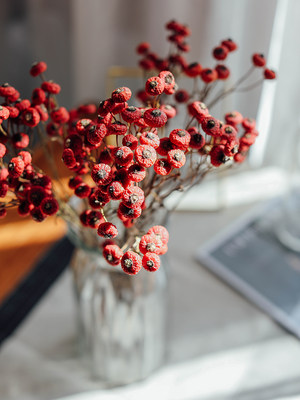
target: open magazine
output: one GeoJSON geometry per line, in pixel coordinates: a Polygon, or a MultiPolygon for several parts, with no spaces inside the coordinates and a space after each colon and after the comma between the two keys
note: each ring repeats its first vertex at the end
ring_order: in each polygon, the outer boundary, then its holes
{"type": "Polygon", "coordinates": [[[275,199],[244,216],[197,251],[196,258],[201,264],[208,268],[252,301],[286,328],[300,338],[300,252],[292,246],[283,245],[279,238],[284,238],[284,232],[286,221],[285,207],[281,199],[275,199]]]}

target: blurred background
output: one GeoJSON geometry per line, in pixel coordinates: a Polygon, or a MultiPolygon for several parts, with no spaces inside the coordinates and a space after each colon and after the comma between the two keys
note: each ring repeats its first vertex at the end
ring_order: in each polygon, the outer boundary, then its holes
{"type": "MultiPolygon", "coordinates": [[[[7,81],[18,88],[24,98],[29,95],[36,82],[27,74],[32,61],[45,60],[48,64],[48,77],[63,85],[59,103],[70,107],[84,101],[94,99],[99,100],[105,97],[106,77],[108,69],[111,65],[136,66],[138,58],[135,53],[135,46],[142,41],[149,41],[156,52],[163,57],[168,51],[164,26],[167,21],[175,19],[190,26],[193,35],[188,39],[192,49],[188,57],[189,62],[199,61],[204,67],[212,65],[211,49],[224,38],[231,37],[239,43],[239,51],[231,55],[228,63],[234,77],[239,77],[249,66],[251,54],[262,51],[267,57],[271,46],[272,54],[268,61],[277,65],[268,65],[277,70],[279,78],[277,83],[266,82],[273,87],[272,92],[276,96],[271,102],[272,124],[264,128],[272,133],[266,150],[259,160],[268,164],[285,165],[290,158],[291,141],[294,133],[298,128],[298,117],[299,93],[298,89],[300,61],[295,41],[299,34],[300,3],[296,0],[193,0],[185,2],[178,0],[138,0],[83,0],[12,0],[1,2],[0,29],[3,56],[0,68],[1,81],[7,81]],[[280,155],[277,149],[280,142],[280,155]]],[[[261,94],[261,88],[257,88],[250,93],[235,95],[230,102],[231,109],[239,108],[242,113],[247,111],[247,116],[255,118],[261,94]]]]}

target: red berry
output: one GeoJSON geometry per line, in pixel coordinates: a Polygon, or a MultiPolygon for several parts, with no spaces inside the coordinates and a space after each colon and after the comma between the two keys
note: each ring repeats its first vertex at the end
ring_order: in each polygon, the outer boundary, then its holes
{"type": "Polygon", "coordinates": [[[44,104],[39,104],[41,105],[35,105],[34,108],[38,111],[40,118],[41,121],[47,121],[49,117],[49,115],[47,109],[44,104]]]}
{"type": "Polygon", "coordinates": [[[163,156],[167,156],[168,152],[173,149],[175,148],[175,147],[168,137],[165,137],[160,139],[160,144],[158,148],[156,150],[159,155],[163,156]]]}
{"type": "Polygon", "coordinates": [[[266,62],[265,58],[263,54],[255,53],[255,55],[254,53],[252,57],[252,61],[254,65],[254,66],[259,67],[264,67],[266,63],[266,62]]]}
{"type": "Polygon", "coordinates": [[[198,101],[191,102],[193,103],[188,104],[188,110],[189,114],[196,118],[198,122],[202,123],[201,122],[201,120],[208,115],[209,115],[209,111],[206,105],[202,102],[198,101]]]}
{"type": "Polygon", "coordinates": [[[147,233],[156,235],[162,242],[163,244],[167,244],[169,240],[169,234],[167,229],[163,226],[159,225],[155,225],[149,229],[147,233]]]}
{"type": "Polygon", "coordinates": [[[175,117],[177,112],[176,113],[176,108],[172,106],[167,104],[164,104],[160,106],[160,110],[164,112],[166,115],[168,119],[174,118],[175,117]]]}
{"type": "Polygon", "coordinates": [[[76,186],[83,182],[82,178],[79,176],[75,176],[71,178],[70,177],[68,184],[69,188],[74,189],[76,188],[76,186]]]}
{"type": "Polygon", "coordinates": [[[19,157],[15,157],[11,159],[8,165],[9,176],[13,178],[19,178],[22,174],[24,170],[25,166],[24,161],[19,157]]]}
{"type": "Polygon", "coordinates": [[[206,83],[210,83],[218,79],[218,74],[216,70],[214,69],[206,68],[202,70],[200,74],[202,80],[206,83]]]}
{"type": "Polygon", "coordinates": [[[154,253],[158,254],[162,245],[162,241],[155,235],[147,234],[143,236],[142,237],[139,244],[139,249],[142,254],[146,254],[148,252],[154,253]]]}
{"type": "Polygon", "coordinates": [[[82,104],[84,105],[80,105],[77,109],[77,112],[80,114],[87,114],[91,115],[96,113],[97,112],[97,108],[95,104],[82,104]]]}
{"type": "Polygon", "coordinates": [[[130,164],[133,159],[133,153],[131,149],[129,147],[125,146],[120,146],[122,147],[116,147],[112,152],[112,154],[115,160],[115,163],[122,166],[126,166],[130,164]]]}
{"type": "Polygon", "coordinates": [[[9,109],[5,107],[0,105],[0,118],[3,120],[5,120],[9,118],[10,114],[9,109]]]}
{"type": "Polygon", "coordinates": [[[48,194],[45,188],[41,186],[31,186],[30,190],[28,192],[27,197],[28,201],[36,207],[39,207],[41,203],[44,198],[48,197],[48,194]]]}
{"type": "Polygon", "coordinates": [[[144,145],[148,145],[153,147],[155,149],[159,146],[160,142],[160,138],[159,137],[156,133],[150,131],[146,131],[142,133],[140,137],[140,143],[144,145]]]}
{"type": "Polygon", "coordinates": [[[115,181],[111,183],[110,183],[108,187],[107,192],[108,196],[113,200],[120,200],[122,197],[124,191],[124,187],[123,186],[120,182],[116,181],[115,181]]]}
{"type": "Polygon", "coordinates": [[[169,71],[161,71],[158,76],[160,78],[163,80],[165,89],[164,88],[165,93],[167,90],[167,92],[173,89],[175,85],[175,79],[173,74],[169,71]]]}
{"type": "Polygon", "coordinates": [[[147,42],[143,42],[141,43],[137,46],[136,51],[139,54],[144,54],[148,52],[150,48],[150,44],[147,42]]]}
{"type": "Polygon", "coordinates": [[[109,222],[103,222],[105,223],[101,223],[98,227],[98,229],[97,231],[98,235],[107,239],[111,239],[116,237],[118,235],[118,231],[116,227],[116,226],[109,222]]]}
{"type": "Polygon", "coordinates": [[[0,180],[0,198],[4,198],[6,195],[9,188],[8,183],[4,180],[0,180]]]}
{"type": "Polygon", "coordinates": [[[237,49],[237,45],[232,39],[228,38],[229,39],[223,40],[221,44],[226,47],[229,51],[229,52],[233,51],[237,49]]]}
{"type": "Polygon", "coordinates": [[[146,176],[146,172],[145,168],[140,165],[135,163],[128,168],[128,179],[134,182],[138,182],[142,181],[145,177],[146,176]]]}
{"type": "Polygon", "coordinates": [[[264,71],[264,78],[270,80],[276,79],[276,75],[275,71],[274,71],[270,69],[266,68],[264,71]]]}
{"type": "Polygon", "coordinates": [[[69,148],[65,148],[67,149],[64,149],[62,155],[62,159],[65,165],[69,168],[74,168],[77,164],[73,150],[69,148]]]}
{"type": "Polygon", "coordinates": [[[196,128],[191,128],[187,131],[189,131],[191,138],[190,142],[189,143],[189,147],[199,150],[205,145],[205,140],[203,136],[198,132],[196,128]]]}
{"type": "Polygon", "coordinates": [[[184,103],[188,101],[190,96],[189,97],[189,93],[186,90],[182,89],[178,90],[177,90],[175,94],[175,100],[179,103],[184,103]]]}
{"type": "Polygon", "coordinates": [[[132,106],[130,106],[121,111],[121,115],[125,122],[132,123],[140,119],[142,115],[142,113],[140,109],[136,107],[132,106]]]}
{"type": "Polygon", "coordinates": [[[114,244],[107,244],[103,249],[103,256],[109,264],[115,266],[119,264],[120,263],[123,256],[123,253],[119,246],[118,246],[114,244]]]}
{"type": "Polygon", "coordinates": [[[213,57],[218,60],[222,60],[226,59],[227,56],[229,51],[227,47],[222,45],[213,49],[213,57]]]}
{"type": "Polygon", "coordinates": [[[3,158],[6,153],[7,150],[4,144],[0,143],[0,158],[3,158]]]}
{"type": "Polygon", "coordinates": [[[175,129],[170,132],[169,137],[170,141],[177,147],[186,149],[189,145],[189,144],[191,137],[188,131],[187,131],[183,129],[175,129]]]}
{"type": "Polygon", "coordinates": [[[239,124],[242,123],[243,119],[243,118],[242,114],[237,111],[233,111],[233,112],[228,113],[225,115],[225,119],[227,123],[234,126],[239,124]]]}
{"type": "Polygon", "coordinates": [[[31,104],[29,100],[27,99],[22,99],[24,100],[18,99],[20,100],[16,101],[15,105],[17,109],[18,109],[20,113],[21,112],[29,108],[31,104]]]}
{"type": "Polygon", "coordinates": [[[168,152],[167,157],[168,162],[170,163],[172,167],[176,168],[180,168],[185,164],[186,160],[186,159],[185,155],[183,151],[179,149],[173,149],[168,152]]]}
{"type": "Polygon", "coordinates": [[[1,86],[0,87],[0,96],[5,97],[12,96],[16,93],[16,89],[8,84],[9,83],[5,83],[1,86]]]}
{"type": "Polygon", "coordinates": [[[224,65],[220,64],[215,67],[218,77],[218,79],[223,80],[227,79],[229,77],[230,73],[230,70],[224,65]]]}
{"type": "Polygon", "coordinates": [[[146,93],[152,96],[157,96],[163,93],[165,87],[164,80],[164,79],[157,77],[151,77],[146,81],[145,88],[146,93]]]}
{"type": "Polygon", "coordinates": [[[127,87],[121,87],[117,89],[115,89],[112,93],[111,97],[114,103],[119,103],[128,101],[131,97],[131,90],[127,87]]]}
{"type": "Polygon", "coordinates": [[[145,269],[150,272],[156,271],[159,269],[160,265],[160,259],[158,255],[154,253],[146,252],[148,253],[144,254],[142,261],[142,265],[144,268],[145,269]]]}
{"type": "Polygon", "coordinates": [[[137,148],[138,143],[138,139],[133,135],[132,134],[128,134],[123,137],[122,142],[123,146],[127,146],[128,147],[133,151],[137,148]]]}
{"type": "Polygon", "coordinates": [[[59,204],[58,204],[57,200],[52,197],[47,197],[43,199],[40,205],[40,207],[42,211],[45,215],[49,215],[49,216],[53,215],[57,213],[59,208],[59,204]]]}
{"type": "Polygon", "coordinates": [[[151,109],[146,110],[144,114],[144,119],[147,124],[152,127],[161,127],[165,125],[167,121],[167,117],[165,113],[159,109],[155,108],[151,108],[151,109]]]}
{"type": "Polygon", "coordinates": [[[40,88],[37,88],[33,90],[32,95],[32,104],[34,105],[38,105],[44,103],[46,99],[46,96],[45,91],[40,88]]]}
{"type": "Polygon", "coordinates": [[[135,151],[135,157],[137,162],[143,167],[147,168],[151,167],[154,163],[157,157],[156,151],[155,150],[152,146],[146,145],[139,145],[135,151]]]}
{"type": "Polygon", "coordinates": [[[126,207],[131,208],[140,208],[144,201],[144,192],[142,189],[137,186],[133,186],[128,188],[123,192],[122,197],[122,202],[126,207]]]}
{"type": "Polygon", "coordinates": [[[95,124],[90,124],[87,129],[87,132],[86,137],[89,143],[96,146],[96,145],[100,145],[102,142],[107,133],[107,129],[105,125],[104,124],[100,124],[94,125],[95,124]]]}
{"type": "Polygon", "coordinates": [[[37,126],[40,121],[40,116],[38,112],[35,108],[31,107],[28,107],[22,114],[22,121],[26,126],[33,127],[37,126]]]}
{"type": "Polygon", "coordinates": [[[126,206],[122,203],[120,203],[117,213],[118,217],[123,221],[126,220],[130,220],[138,218],[141,215],[142,211],[141,207],[131,208],[130,208],[126,206]]]}
{"type": "Polygon", "coordinates": [[[255,129],[256,125],[256,121],[254,119],[250,118],[244,118],[242,122],[242,126],[248,131],[251,131],[255,129]]]}
{"type": "Polygon", "coordinates": [[[32,64],[30,71],[30,76],[31,74],[34,78],[35,77],[39,75],[47,70],[47,64],[45,62],[41,61],[39,62],[35,62],[37,63],[32,64]]]}
{"type": "Polygon", "coordinates": [[[45,91],[52,94],[57,94],[59,93],[61,89],[60,85],[52,81],[46,81],[42,83],[41,88],[45,91]]]}
{"type": "Polygon", "coordinates": [[[91,190],[90,186],[85,183],[80,183],[82,184],[77,185],[74,192],[77,197],[82,198],[86,198],[90,196],[91,190]]]}
{"type": "Polygon", "coordinates": [[[227,162],[230,159],[225,155],[224,150],[225,149],[223,145],[216,145],[218,146],[214,146],[210,152],[211,164],[216,167],[218,167],[223,164],[227,162]]]}
{"type": "Polygon", "coordinates": [[[201,121],[201,126],[205,133],[212,136],[220,136],[221,134],[221,125],[219,121],[215,118],[211,116],[206,116],[208,117],[204,117],[201,121]]]}
{"type": "Polygon", "coordinates": [[[123,256],[121,260],[121,266],[123,270],[126,274],[132,275],[136,275],[141,269],[142,265],[142,260],[140,256],[136,253],[132,251],[128,250],[123,256]]]}
{"type": "Polygon", "coordinates": [[[194,77],[199,76],[202,70],[202,66],[199,63],[195,62],[190,64],[184,69],[185,74],[190,77],[194,77]]]}
{"type": "Polygon", "coordinates": [[[40,208],[36,207],[38,208],[33,208],[30,212],[30,214],[33,220],[37,222],[42,222],[46,217],[45,213],[44,215],[43,213],[40,209],[40,208]]]}
{"type": "Polygon", "coordinates": [[[107,134],[110,135],[125,135],[127,132],[127,125],[124,124],[120,122],[116,122],[116,121],[110,124],[109,124],[107,128],[108,132],[107,134]]]}
{"type": "Polygon", "coordinates": [[[112,179],[111,169],[109,165],[102,163],[101,163],[93,166],[91,173],[91,176],[95,183],[99,185],[109,184],[112,179]]]}
{"type": "Polygon", "coordinates": [[[11,139],[13,144],[14,148],[18,149],[22,149],[26,148],[29,144],[29,136],[26,134],[22,132],[21,132],[13,135],[11,139]]]}
{"type": "Polygon", "coordinates": [[[63,124],[69,121],[70,116],[69,113],[65,107],[61,107],[53,110],[50,115],[53,121],[54,122],[58,124],[63,124]]]}
{"type": "Polygon", "coordinates": [[[104,221],[103,218],[102,214],[99,212],[94,210],[89,212],[86,218],[86,222],[87,226],[93,229],[97,229],[99,227],[100,223],[104,221]]]}
{"type": "Polygon", "coordinates": [[[159,175],[165,176],[169,174],[171,172],[172,168],[171,164],[169,163],[167,159],[158,159],[154,164],[154,171],[159,175]]]}

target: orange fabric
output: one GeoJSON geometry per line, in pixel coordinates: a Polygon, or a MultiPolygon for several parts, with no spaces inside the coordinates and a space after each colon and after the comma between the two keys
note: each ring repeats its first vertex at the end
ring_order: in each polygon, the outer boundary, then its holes
{"type": "MultiPolygon", "coordinates": [[[[62,220],[56,217],[49,217],[41,223],[37,223],[29,217],[24,218],[20,217],[15,209],[9,209],[6,217],[0,220],[0,302],[10,293],[30,270],[46,250],[50,247],[52,243],[61,238],[64,234],[66,229],[65,224],[62,220]]],[[[55,161],[59,168],[59,174],[65,187],[70,172],[64,166],[60,159],[61,152],[58,145],[54,145],[53,149],[56,159],[55,161]]],[[[33,163],[38,166],[43,170],[51,175],[49,167],[41,149],[39,149],[33,163]]],[[[71,192],[66,189],[67,193],[71,192]]]]}

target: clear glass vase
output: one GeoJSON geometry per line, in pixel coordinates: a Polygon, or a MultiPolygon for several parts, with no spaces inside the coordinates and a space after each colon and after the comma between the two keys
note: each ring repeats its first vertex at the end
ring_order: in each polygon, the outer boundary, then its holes
{"type": "Polygon", "coordinates": [[[158,271],[154,273],[142,270],[135,276],[126,275],[119,267],[109,266],[99,252],[92,249],[77,235],[74,240],[74,231],[71,239],[77,244],[71,262],[71,267],[73,272],[78,313],[78,321],[81,351],[90,366],[94,378],[98,378],[110,385],[118,385],[131,383],[142,379],[146,377],[164,363],[166,343],[166,274],[164,261],[158,271]]]}

